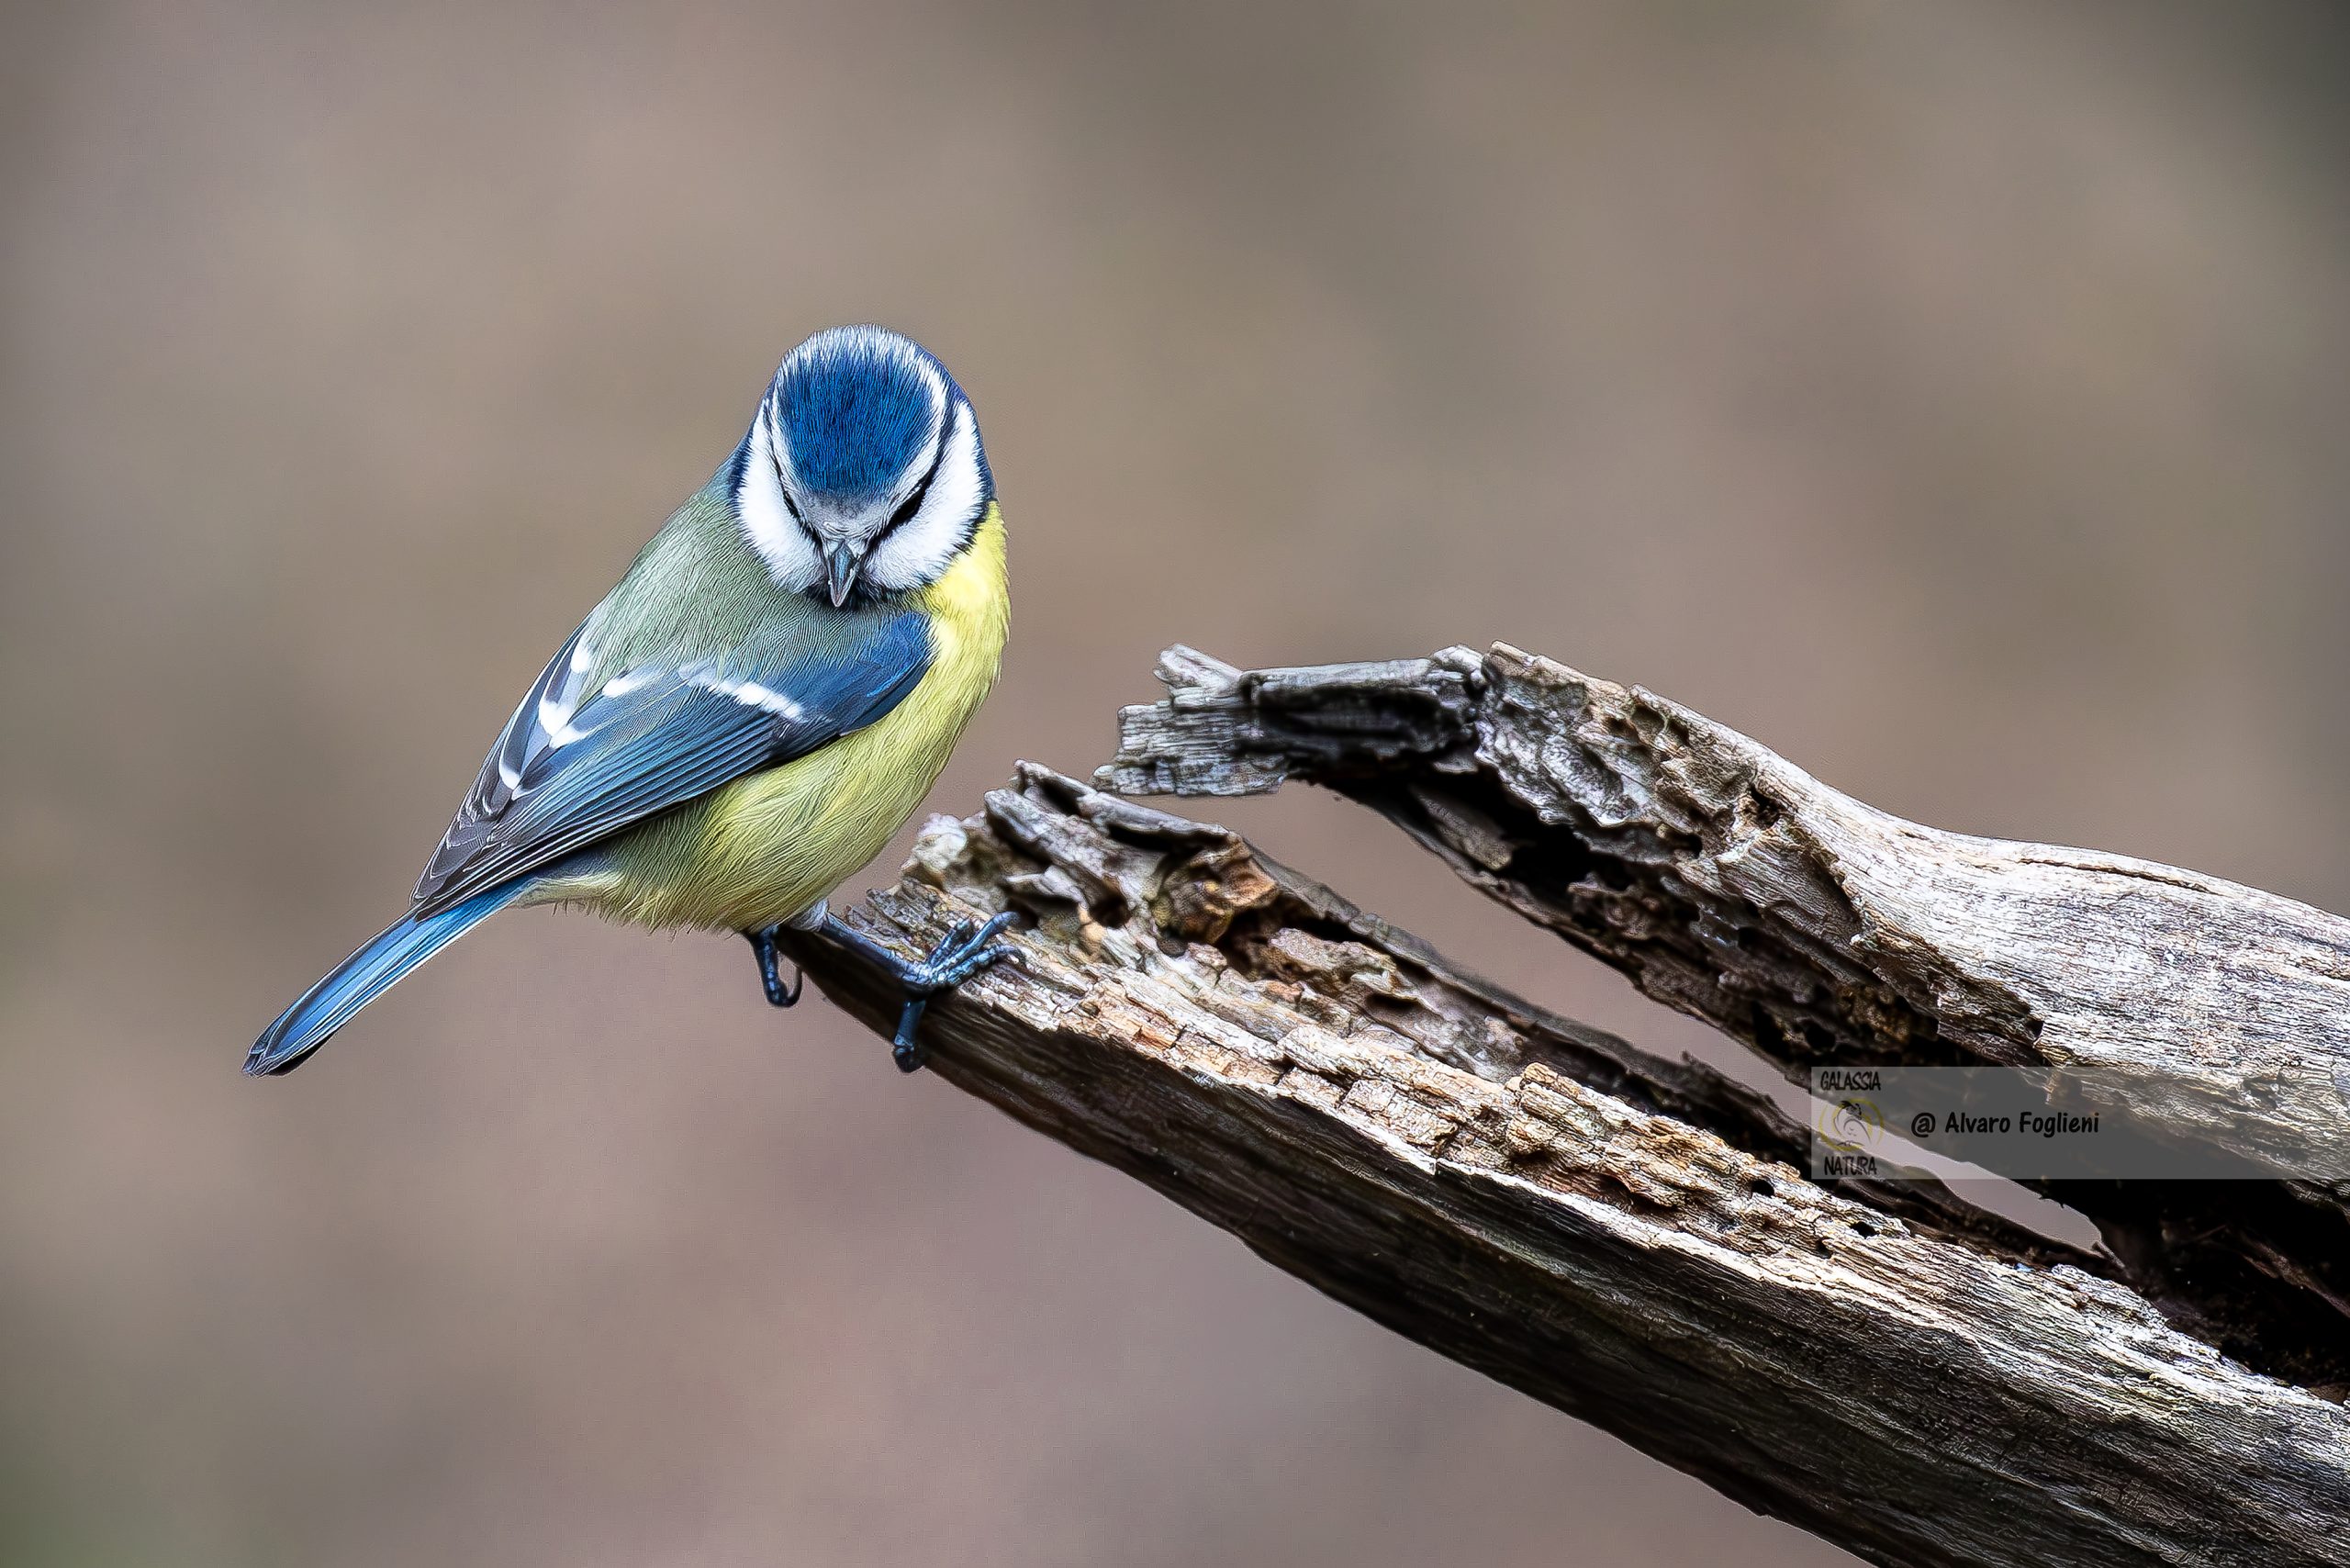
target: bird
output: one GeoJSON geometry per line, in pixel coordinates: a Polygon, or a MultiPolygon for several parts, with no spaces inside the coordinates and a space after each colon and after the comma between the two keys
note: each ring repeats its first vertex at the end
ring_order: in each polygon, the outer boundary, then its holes
{"type": "Polygon", "coordinates": [[[798,1002],[801,980],[782,981],[778,941],[785,929],[821,930],[893,978],[905,1002],[891,1047],[904,1071],[923,1064],[917,1031],[926,1002],[1012,954],[999,937],[1013,916],[957,924],[923,961],[909,961],[838,919],[826,900],[910,819],[996,679],[1010,623],[1005,528],[972,402],[939,360],[908,337],[868,324],[820,330],[784,356],[734,452],[656,532],[614,587],[555,652],[507,722],[417,884],[408,912],[308,990],[262,1033],[244,1061],[247,1074],[281,1075],[303,1062],[375,997],[498,910],[535,905],[571,905],[644,926],[740,933],[752,946],[767,1000],[782,1008],[798,1002]]]}

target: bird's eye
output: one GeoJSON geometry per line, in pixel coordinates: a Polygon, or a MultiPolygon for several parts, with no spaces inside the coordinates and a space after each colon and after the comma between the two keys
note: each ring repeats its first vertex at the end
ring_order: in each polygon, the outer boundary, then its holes
{"type": "Polygon", "coordinates": [[[893,512],[884,526],[875,536],[875,543],[912,519],[919,510],[937,473],[944,448],[943,441],[929,467],[906,498],[893,512]]]}
{"type": "Polygon", "coordinates": [[[927,476],[923,482],[893,513],[886,525],[886,529],[894,529],[911,519],[919,510],[926,494],[928,480],[927,476]]]}

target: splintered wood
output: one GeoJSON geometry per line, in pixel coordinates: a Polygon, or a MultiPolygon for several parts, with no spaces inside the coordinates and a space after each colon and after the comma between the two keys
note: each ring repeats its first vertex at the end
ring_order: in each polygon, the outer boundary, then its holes
{"type": "Polygon", "coordinates": [[[1900,820],[1832,790],[1753,740],[1653,693],[1592,677],[1504,644],[1484,655],[1456,647],[1425,659],[1245,672],[1180,647],[1161,660],[1167,699],[1121,713],[1122,749],[1095,782],[1126,793],[1241,794],[1295,780],[1323,784],[1377,811],[1492,897],[1621,970],[1643,991],[1738,1038],[1801,1083],[1815,1067],[1848,1064],[2000,1064],[2035,1074],[2058,1096],[2163,1143],[2225,1146],[2277,1170],[2277,1182],[2050,1182],[2031,1183],[2094,1220],[2126,1279],[2178,1326],[2254,1366],[2337,1394],[2350,1390],[2350,921],[2199,873],[2097,852],[1959,835],[1900,820]]]}
{"type": "MultiPolygon", "coordinates": [[[[2175,1325],[2120,1277],[2116,1260],[2065,1254],[1930,1188],[1831,1193],[1797,1173],[1802,1136],[1764,1100],[1691,1060],[1668,1062],[1516,998],[1231,835],[1026,765],[970,819],[931,823],[898,885],[876,894],[852,918],[911,954],[961,920],[1011,907],[1028,918],[1010,938],[1019,956],[934,1004],[923,1030],[938,1074],[1052,1137],[1128,1172],[1239,1238],[1264,1257],[1391,1327],[1616,1434],[1741,1500],[1885,1564],[2318,1563],[2345,1562],[2350,1414],[2318,1394],[2249,1370],[2175,1325]]],[[[1462,733],[1444,704],[1405,695],[1385,733],[1334,723],[1331,751],[1383,768],[1434,753],[1430,777],[1460,777],[1462,733]]],[[[814,934],[788,939],[824,991],[884,1033],[898,1011],[885,980],[814,934]]],[[[1483,807],[1453,835],[1511,868],[1515,825],[1483,807]]],[[[1246,713],[1212,715],[1260,783],[1290,766],[1248,741],[1246,713]]]]}

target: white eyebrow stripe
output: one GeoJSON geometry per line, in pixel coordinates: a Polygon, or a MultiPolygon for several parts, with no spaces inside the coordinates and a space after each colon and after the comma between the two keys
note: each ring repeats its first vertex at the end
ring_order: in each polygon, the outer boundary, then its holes
{"type": "Polygon", "coordinates": [[[910,475],[934,470],[952,432],[956,412],[944,375],[928,358],[917,356],[915,363],[926,383],[931,395],[931,440],[925,443],[925,451],[908,467],[910,475]]]}
{"type": "Polygon", "coordinates": [[[960,426],[962,410],[948,399],[942,379],[925,364],[923,373],[930,377],[936,402],[933,411],[931,438],[910,460],[896,479],[887,502],[892,513],[908,500],[927,482],[934,483],[960,426]]]}

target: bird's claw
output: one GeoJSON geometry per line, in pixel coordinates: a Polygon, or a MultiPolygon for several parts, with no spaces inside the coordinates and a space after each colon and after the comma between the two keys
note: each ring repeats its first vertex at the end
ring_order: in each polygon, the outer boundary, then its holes
{"type": "Polygon", "coordinates": [[[804,987],[804,974],[795,964],[791,984],[787,988],[782,982],[779,971],[780,957],[777,943],[778,935],[783,928],[780,924],[744,933],[752,946],[757,959],[765,996],[770,1005],[778,1008],[790,1008],[800,1000],[804,987]]]}
{"type": "Polygon", "coordinates": [[[930,1001],[999,962],[1017,961],[1016,949],[994,940],[1015,918],[1007,911],[979,925],[968,920],[957,922],[922,964],[910,966],[901,980],[908,998],[892,1042],[893,1058],[901,1071],[912,1072],[923,1067],[926,1055],[918,1039],[918,1026],[930,1001]]]}

